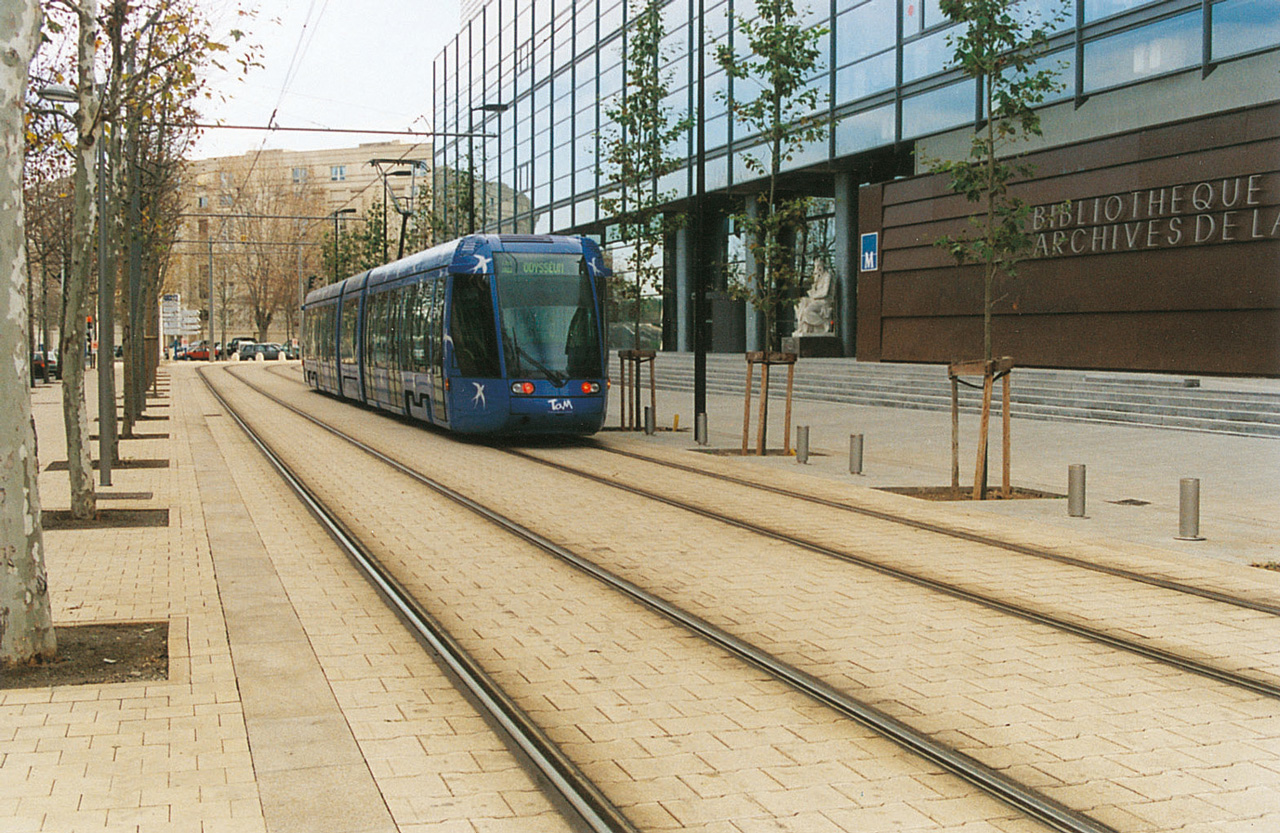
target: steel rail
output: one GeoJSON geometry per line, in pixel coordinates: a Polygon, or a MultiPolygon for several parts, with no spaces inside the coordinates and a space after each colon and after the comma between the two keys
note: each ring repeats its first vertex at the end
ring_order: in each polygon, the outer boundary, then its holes
{"type": "Polygon", "coordinates": [[[708,472],[689,465],[658,459],[641,454],[596,444],[598,450],[755,489],[937,534],[1047,560],[1173,591],[1201,597],[1215,602],[1280,616],[1280,605],[1245,598],[1164,578],[1146,575],[1122,568],[1098,564],[1050,550],[1000,539],[893,514],[882,510],[857,506],[731,475],[708,472]]]}
{"type": "Polygon", "coordinates": [[[561,471],[765,537],[875,571],[887,576],[1026,620],[1061,630],[1115,648],[1176,667],[1182,670],[1280,700],[1280,685],[1246,676],[1159,648],[1111,634],[1102,630],[1036,611],[1026,607],[882,563],[870,558],[756,524],[559,463],[546,460],[522,451],[507,449],[507,453],[561,471]]]}
{"type": "Polygon", "coordinates": [[[1069,807],[916,730],[884,712],[849,695],[600,566],[486,506],[412,468],[277,397],[233,372],[231,376],[270,400],[359,449],[397,471],[538,548],[615,589],[719,647],[761,669],[790,686],[968,782],[1019,811],[1063,833],[1116,833],[1115,829],[1069,807]]]}
{"type": "MultiPolygon", "coordinates": [[[[520,751],[578,815],[582,823],[597,833],[639,833],[637,829],[559,749],[448,632],[446,628],[404,588],[358,538],[291,469],[266,441],[247,424],[210,381],[205,368],[198,373],[207,388],[297,495],[310,512],[358,567],[379,593],[418,637],[438,655],[451,673],[503,730],[520,751]]],[[[255,388],[235,373],[228,373],[233,378],[255,388]]]]}

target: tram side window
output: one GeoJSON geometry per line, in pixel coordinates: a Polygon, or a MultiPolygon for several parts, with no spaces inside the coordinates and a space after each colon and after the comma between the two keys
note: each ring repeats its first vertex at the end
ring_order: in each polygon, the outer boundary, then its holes
{"type": "Polygon", "coordinates": [[[445,279],[436,277],[432,282],[434,287],[427,325],[430,342],[430,361],[435,367],[443,368],[443,345],[442,332],[443,310],[445,295],[445,279]]]}
{"type": "Polygon", "coordinates": [[[386,311],[386,295],[377,295],[372,300],[372,313],[369,320],[369,325],[371,329],[371,363],[376,367],[385,366],[385,349],[386,327],[385,317],[386,311]]]}
{"type": "Polygon", "coordinates": [[[453,283],[450,336],[454,347],[454,356],[461,375],[492,378],[500,375],[496,330],[488,276],[482,275],[454,275],[453,283]]]}
{"type": "Polygon", "coordinates": [[[403,304],[403,289],[398,289],[386,293],[387,303],[387,319],[384,363],[393,368],[398,368],[399,360],[399,345],[401,334],[400,327],[401,311],[403,304]]]}
{"type": "Polygon", "coordinates": [[[325,308],[325,313],[320,323],[321,328],[318,338],[317,354],[327,360],[335,359],[336,331],[338,307],[336,303],[325,308]]]}
{"type": "Polygon", "coordinates": [[[344,299],[341,311],[341,359],[349,361],[354,361],[356,354],[356,336],[358,328],[358,303],[353,299],[344,299]]]}
{"type": "Polygon", "coordinates": [[[425,373],[427,369],[426,350],[426,318],[429,310],[430,298],[430,283],[423,281],[412,285],[406,289],[404,324],[404,342],[405,347],[404,360],[405,369],[417,373],[425,373]]]}
{"type": "Polygon", "coordinates": [[[365,323],[363,330],[363,340],[362,361],[368,367],[372,367],[374,363],[374,340],[377,327],[377,305],[376,298],[372,296],[366,296],[363,303],[365,323]]]}
{"type": "Polygon", "coordinates": [[[334,358],[335,327],[336,323],[337,305],[332,304],[324,308],[323,313],[317,322],[317,343],[316,350],[317,356],[330,360],[334,358]]]}

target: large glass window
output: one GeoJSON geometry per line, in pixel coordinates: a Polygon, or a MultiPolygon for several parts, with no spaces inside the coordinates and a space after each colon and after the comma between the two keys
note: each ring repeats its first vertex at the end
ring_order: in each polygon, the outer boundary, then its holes
{"type": "Polygon", "coordinates": [[[904,37],[909,37],[921,31],[940,25],[948,20],[940,9],[939,0],[908,0],[902,4],[902,20],[904,37]]]}
{"type": "Polygon", "coordinates": [[[894,19],[896,7],[895,0],[872,0],[837,17],[836,34],[837,53],[835,61],[838,65],[864,57],[895,46],[896,30],[894,19]]]}
{"type": "Polygon", "coordinates": [[[1115,86],[1199,64],[1201,57],[1201,12],[1195,11],[1127,31],[1084,45],[1084,71],[1086,92],[1115,86]]]}
{"type": "Polygon", "coordinates": [[[495,253],[494,264],[497,281],[503,345],[509,376],[547,379],[560,386],[570,378],[595,378],[603,375],[598,324],[596,320],[592,283],[580,255],[558,254],[495,253]]]}
{"type": "Polygon", "coordinates": [[[1272,0],[1224,0],[1212,6],[1212,55],[1215,60],[1280,45],[1280,4],[1272,0]]]}
{"type": "Polygon", "coordinates": [[[1150,4],[1156,0],[1085,0],[1085,8],[1084,13],[1085,21],[1089,22],[1128,11],[1138,7],[1150,4]]]}
{"type": "Polygon", "coordinates": [[[903,45],[903,83],[941,72],[950,63],[954,51],[947,43],[948,31],[940,31],[903,45]]]}
{"type": "Polygon", "coordinates": [[[893,88],[896,68],[895,52],[889,51],[845,67],[836,72],[836,101],[837,105],[869,96],[893,88]]]}
{"type": "Polygon", "coordinates": [[[902,139],[912,138],[940,131],[973,122],[975,117],[975,87],[973,81],[964,81],[941,89],[904,99],[902,105],[902,139]]]}

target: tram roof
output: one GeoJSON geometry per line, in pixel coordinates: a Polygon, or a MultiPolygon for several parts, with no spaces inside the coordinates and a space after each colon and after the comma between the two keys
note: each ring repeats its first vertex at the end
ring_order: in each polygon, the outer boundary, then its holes
{"type": "Polygon", "coordinates": [[[512,252],[528,251],[578,253],[595,248],[594,242],[589,239],[574,236],[519,234],[487,234],[483,235],[470,235],[435,246],[330,285],[316,289],[306,296],[304,306],[323,301],[360,290],[366,286],[377,286],[403,278],[456,266],[456,271],[471,271],[472,255],[505,251],[512,252]],[[458,259],[467,258],[465,265],[458,259]]]}

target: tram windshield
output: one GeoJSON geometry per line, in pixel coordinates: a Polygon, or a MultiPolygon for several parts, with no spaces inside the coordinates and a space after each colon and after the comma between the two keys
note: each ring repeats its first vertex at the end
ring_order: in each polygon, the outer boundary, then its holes
{"type": "Polygon", "coordinates": [[[494,254],[494,261],[503,343],[509,377],[548,379],[558,386],[570,378],[597,378],[603,375],[599,334],[592,284],[581,255],[566,254],[505,253],[494,254]]]}

